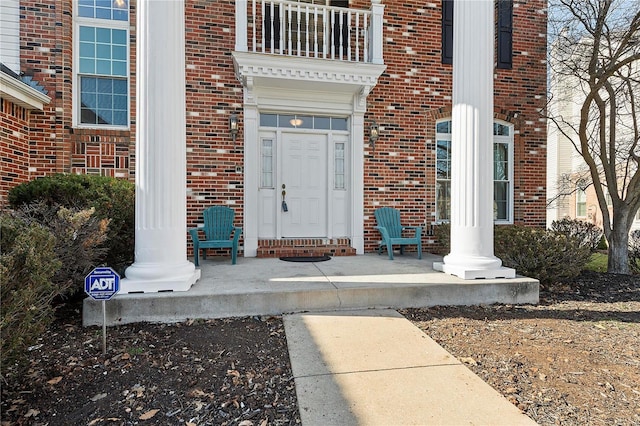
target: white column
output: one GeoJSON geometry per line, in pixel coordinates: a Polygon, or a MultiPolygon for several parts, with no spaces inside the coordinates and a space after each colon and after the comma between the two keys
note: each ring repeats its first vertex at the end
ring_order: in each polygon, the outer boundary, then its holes
{"type": "Polygon", "coordinates": [[[185,107],[185,27],[184,0],[165,1],[139,0],[137,15],[137,57],[136,168],[135,261],[125,272],[126,277],[121,284],[121,292],[126,293],[136,292],[187,291],[200,276],[200,270],[196,270],[194,264],[187,260],[186,229],[186,130],[185,107]]]}
{"type": "Polygon", "coordinates": [[[259,205],[260,167],[260,151],[261,153],[260,139],[258,134],[259,124],[259,115],[252,88],[252,79],[248,78],[248,85],[245,89],[243,117],[244,133],[244,162],[245,166],[244,175],[244,219],[243,230],[244,238],[243,257],[256,257],[258,246],[259,216],[261,209],[259,205]]]}
{"type": "Polygon", "coordinates": [[[493,106],[494,14],[494,0],[457,0],[454,7],[453,93],[452,128],[451,213],[451,250],[441,267],[444,272],[466,279],[484,278],[515,277],[515,270],[501,267],[502,261],[494,256],[493,218],[493,106]]]}

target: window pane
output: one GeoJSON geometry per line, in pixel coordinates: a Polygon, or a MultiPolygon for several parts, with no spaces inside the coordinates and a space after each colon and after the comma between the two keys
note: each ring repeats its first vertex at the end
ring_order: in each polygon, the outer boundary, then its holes
{"type": "Polygon", "coordinates": [[[334,149],[334,185],[335,189],[345,189],[345,143],[336,143],[334,149]]]}
{"type": "Polygon", "coordinates": [[[260,125],[262,126],[273,127],[277,127],[277,118],[278,118],[276,114],[260,114],[260,125]]]}
{"type": "Polygon", "coordinates": [[[113,116],[113,123],[111,124],[125,126],[128,124],[127,121],[127,111],[114,111],[113,116]]]}
{"type": "Polygon", "coordinates": [[[80,57],[86,57],[91,58],[95,57],[95,45],[92,43],[81,42],[80,45],[80,49],[79,53],[80,57]]]}
{"type": "Polygon", "coordinates": [[[112,115],[112,111],[110,110],[102,109],[98,109],[97,113],[101,122],[102,123],[109,124],[113,124],[112,115]]]}
{"type": "Polygon", "coordinates": [[[127,57],[126,52],[126,47],[123,45],[114,45],[113,44],[111,57],[115,60],[126,61],[127,57]]]}
{"type": "Polygon", "coordinates": [[[80,26],[79,33],[80,40],[83,41],[94,42],[95,40],[95,28],[93,27],[80,26]]]}
{"type": "Polygon", "coordinates": [[[314,128],[317,129],[329,130],[330,128],[330,118],[328,117],[315,117],[314,120],[314,128]]]}
{"type": "Polygon", "coordinates": [[[96,8],[95,11],[96,18],[101,19],[111,19],[111,11],[110,9],[96,8]]]}
{"type": "Polygon", "coordinates": [[[78,13],[80,17],[86,17],[93,18],[94,16],[94,12],[93,8],[86,7],[82,6],[81,5],[78,9],[78,13]]]}
{"type": "Polygon", "coordinates": [[[79,65],[79,69],[80,73],[94,74],[95,72],[95,61],[92,59],[80,59],[79,65]]]}
{"type": "Polygon", "coordinates": [[[279,127],[282,127],[291,128],[295,127],[295,116],[293,115],[280,115],[279,118],[279,127]]]}
{"type": "Polygon", "coordinates": [[[508,190],[509,186],[507,182],[494,182],[494,220],[508,220],[508,196],[509,191],[508,190]]]}
{"type": "Polygon", "coordinates": [[[97,79],[95,78],[91,78],[85,77],[81,79],[81,89],[83,93],[90,92],[96,93],[97,89],[97,79]]]}
{"type": "Polygon", "coordinates": [[[296,120],[298,120],[296,123],[296,127],[301,128],[313,128],[313,118],[310,116],[296,116],[296,120]]]}
{"type": "Polygon", "coordinates": [[[79,9],[78,7],[79,16],[84,17],[112,20],[127,21],[128,19],[128,14],[129,4],[128,0],[79,0],[79,9]]]}
{"type": "Polygon", "coordinates": [[[451,133],[451,121],[444,121],[446,122],[441,122],[437,123],[436,132],[439,133],[444,133],[446,134],[451,133]]]}
{"type": "Polygon", "coordinates": [[[498,123],[494,123],[493,131],[494,135],[499,136],[509,136],[510,134],[510,127],[506,125],[498,123]]]}
{"type": "Polygon", "coordinates": [[[80,76],[80,81],[81,95],[80,122],[84,124],[96,124],[119,125],[127,126],[128,122],[128,95],[114,92],[114,88],[126,88],[126,80],[116,80],[108,78],[97,78],[80,76]]]}
{"type": "Polygon", "coordinates": [[[127,45],[126,32],[125,30],[114,29],[113,31],[112,29],[112,43],[116,45],[120,45],[125,46],[127,45]]]}
{"type": "Polygon", "coordinates": [[[348,130],[347,125],[347,118],[332,118],[331,121],[331,128],[334,130],[348,130]]]}
{"type": "Polygon", "coordinates": [[[436,220],[440,221],[445,220],[450,220],[450,205],[451,201],[450,192],[450,181],[436,181],[436,220]]]}
{"type": "Polygon", "coordinates": [[[116,61],[115,60],[112,64],[112,75],[125,77],[127,74],[127,66],[126,62],[116,61]]]}
{"type": "Polygon", "coordinates": [[[437,143],[437,159],[449,159],[450,157],[450,146],[451,142],[450,141],[442,140],[438,140],[437,143]]]}
{"type": "Polygon", "coordinates": [[[111,45],[109,44],[97,44],[96,47],[96,57],[102,59],[111,59],[111,45]]]}
{"type": "Polygon", "coordinates": [[[96,28],[96,41],[99,43],[105,43],[110,44],[111,42],[111,30],[107,28],[98,28],[100,27],[96,28]]]}
{"type": "Polygon", "coordinates": [[[126,10],[114,10],[113,13],[113,19],[116,20],[123,21],[127,21],[128,19],[128,11],[126,10]]]}
{"type": "Polygon", "coordinates": [[[437,179],[450,179],[451,169],[451,165],[450,161],[442,160],[438,160],[437,163],[437,171],[436,169],[437,175],[437,179]]]}
{"type": "Polygon", "coordinates": [[[122,79],[117,79],[112,81],[113,93],[116,94],[122,94],[126,95],[127,93],[127,81],[122,79]]]}
{"type": "Polygon", "coordinates": [[[261,182],[261,186],[267,188],[273,188],[273,140],[269,139],[262,139],[262,165],[261,182]]]}
{"type": "Polygon", "coordinates": [[[509,156],[509,148],[508,144],[504,143],[494,143],[494,180],[505,181],[509,179],[509,164],[508,160],[509,156]]]}

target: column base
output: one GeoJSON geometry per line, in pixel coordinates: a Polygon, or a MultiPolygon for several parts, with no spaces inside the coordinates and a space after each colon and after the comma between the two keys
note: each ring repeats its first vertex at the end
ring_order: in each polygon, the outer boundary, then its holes
{"type": "Polygon", "coordinates": [[[146,293],[172,291],[188,291],[194,283],[200,279],[201,274],[201,270],[196,268],[192,262],[186,261],[184,263],[169,265],[152,262],[142,263],[135,263],[126,269],[125,273],[126,277],[120,281],[120,293],[124,294],[129,293],[146,293]]]}
{"type": "Polygon", "coordinates": [[[466,280],[479,279],[515,278],[516,274],[515,269],[504,267],[485,269],[473,269],[475,268],[456,265],[452,265],[441,262],[433,262],[433,268],[434,270],[454,275],[466,280]]]}

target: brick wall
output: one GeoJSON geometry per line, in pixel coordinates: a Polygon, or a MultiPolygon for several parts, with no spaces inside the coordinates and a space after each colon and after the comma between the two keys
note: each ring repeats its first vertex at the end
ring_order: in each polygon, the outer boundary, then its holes
{"type": "MultiPolygon", "coordinates": [[[[364,160],[365,214],[365,249],[371,251],[380,237],[374,229],[373,210],[382,204],[401,208],[406,224],[425,225],[428,233],[434,220],[435,202],[435,120],[450,116],[452,66],[441,64],[441,3],[435,0],[431,2],[407,1],[385,1],[385,32],[384,56],[387,69],[368,98],[367,121],[374,118],[380,126],[380,137],[374,151],[367,148],[364,160]]],[[[196,224],[204,207],[216,203],[230,205],[237,210],[239,224],[243,217],[243,162],[242,87],[235,77],[231,54],[235,41],[234,1],[186,0],[187,179],[188,227],[196,224]],[[229,136],[228,118],[233,111],[240,116],[240,132],[235,145],[229,136]]],[[[32,172],[30,178],[55,172],[92,173],[133,179],[135,167],[135,102],[131,102],[132,124],[130,131],[72,129],[72,9],[69,0],[22,0],[21,5],[21,69],[43,84],[53,99],[44,112],[33,117],[29,139],[32,172]]],[[[542,0],[514,0],[514,46],[513,69],[495,71],[495,116],[515,125],[514,217],[516,222],[533,226],[545,226],[546,126],[540,115],[546,97],[546,3],[542,0]]],[[[135,100],[135,1],[131,1],[131,68],[130,91],[135,100]]],[[[370,1],[351,1],[351,7],[369,9],[370,1]]],[[[425,242],[427,251],[432,237],[426,235],[425,242]]]]}
{"type": "Polygon", "coordinates": [[[0,208],[5,207],[9,189],[21,183],[29,180],[29,143],[28,145],[30,111],[11,102],[5,99],[0,98],[0,159],[2,166],[0,169],[0,208]]]}
{"type": "MultiPolygon", "coordinates": [[[[134,179],[135,131],[135,116],[131,115],[132,123],[130,131],[83,129],[73,128],[73,11],[72,2],[67,0],[21,0],[20,8],[21,18],[21,72],[31,76],[47,90],[52,100],[42,114],[37,114],[32,118],[29,142],[31,157],[31,179],[53,173],[79,173],[96,174],[134,179]]],[[[135,1],[131,1],[130,36],[131,68],[130,89],[132,100],[130,109],[135,112],[135,1]]]]}

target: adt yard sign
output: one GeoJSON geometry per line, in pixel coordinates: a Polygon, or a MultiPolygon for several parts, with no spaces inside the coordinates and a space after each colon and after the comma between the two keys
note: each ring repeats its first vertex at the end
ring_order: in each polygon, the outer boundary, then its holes
{"type": "Polygon", "coordinates": [[[85,278],[85,292],[95,300],[110,300],[119,290],[120,277],[111,267],[97,267],[85,278]]]}

